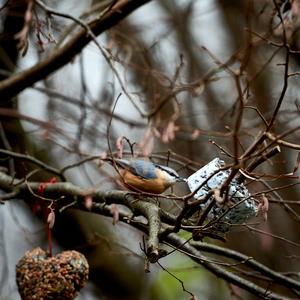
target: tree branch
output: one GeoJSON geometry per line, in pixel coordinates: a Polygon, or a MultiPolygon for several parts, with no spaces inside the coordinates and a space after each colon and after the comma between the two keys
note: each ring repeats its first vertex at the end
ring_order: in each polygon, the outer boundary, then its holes
{"type": "Polygon", "coordinates": [[[259,272],[262,274],[267,276],[272,279],[277,283],[284,285],[286,287],[294,288],[300,291],[300,282],[290,278],[272,270],[264,265],[260,263],[253,258],[233,250],[206,243],[202,242],[192,242],[191,245],[198,249],[203,251],[220,255],[242,262],[245,265],[250,267],[254,270],[259,272]]]}
{"type": "MultiPolygon", "coordinates": [[[[18,94],[18,93],[31,86],[38,81],[46,77],[66,64],[73,60],[74,57],[93,39],[92,36],[88,35],[85,29],[82,29],[77,33],[61,48],[54,51],[46,58],[34,66],[26,70],[16,74],[0,82],[0,97],[3,101],[4,98],[10,98],[18,94]]],[[[87,25],[95,35],[99,35],[118,23],[132,12],[151,0],[125,0],[123,1],[119,1],[99,19],[92,21],[87,25]]]]}
{"type": "Polygon", "coordinates": [[[285,300],[290,299],[284,296],[274,293],[255,284],[239,276],[228,271],[222,267],[218,266],[218,265],[211,262],[204,256],[195,248],[188,243],[182,238],[174,234],[172,234],[166,238],[166,241],[180,250],[190,257],[193,260],[214,274],[219,278],[223,278],[226,282],[231,283],[263,299],[276,300],[285,300]]]}
{"type": "Polygon", "coordinates": [[[8,150],[0,149],[0,154],[7,155],[8,157],[12,157],[16,159],[24,160],[32,163],[38,166],[42,169],[58,176],[64,181],[66,181],[66,179],[61,171],[55,168],[48,165],[32,156],[24,154],[13,152],[8,150]]]}

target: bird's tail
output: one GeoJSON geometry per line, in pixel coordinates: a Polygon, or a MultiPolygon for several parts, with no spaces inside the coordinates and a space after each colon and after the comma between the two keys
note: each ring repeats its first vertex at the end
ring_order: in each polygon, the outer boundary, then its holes
{"type": "Polygon", "coordinates": [[[123,169],[128,169],[130,167],[130,163],[129,161],[125,159],[121,159],[108,157],[101,160],[109,162],[112,165],[116,164],[119,167],[123,169]]]}

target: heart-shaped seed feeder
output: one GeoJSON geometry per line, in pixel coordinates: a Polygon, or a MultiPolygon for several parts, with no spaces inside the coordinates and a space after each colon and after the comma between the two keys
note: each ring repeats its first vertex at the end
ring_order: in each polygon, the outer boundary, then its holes
{"type": "Polygon", "coordinates": [[[60,300],[70,300],[75,298],[79,291],[86,283],[88,279],[89,267],[88,263],[84,255],[76,251],[65,251],[50,258],[45,251],[40,248],[36,248],[26,252],[24,256],[19,261],[16,267],[16,278],[18,287],[22,300],[36,299],[41,300],[53,299],[60,300]]]}

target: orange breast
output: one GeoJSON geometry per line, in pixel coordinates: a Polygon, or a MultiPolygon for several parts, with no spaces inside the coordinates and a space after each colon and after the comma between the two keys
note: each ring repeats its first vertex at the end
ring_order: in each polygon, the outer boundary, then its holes
{"type": "Polygon", "coordinates": [[[162,180],[158,179],[151,179],[147,180],[134,175],[126,170],[122,170],[121,174],[124,182],[126,186],[127,187],[131,190],[138,192],[145,192],[159,194],[163,193],[168,187],[169,186],[166,186],[162,180]]]}

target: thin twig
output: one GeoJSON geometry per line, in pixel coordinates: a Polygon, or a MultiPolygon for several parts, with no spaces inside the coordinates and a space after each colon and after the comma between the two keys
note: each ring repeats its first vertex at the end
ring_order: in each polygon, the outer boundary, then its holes
{"type": "Polygon", "coordinates": [[[66,179],[61,171],[53,167],[52,167],[37,159],[36,158],[26,154],[17,153],[12,151],[1,149],[0,150],[0,154],[3,154],[16,159],[19,159],[30,162],[38,166],[42,169],[47,171],[58,176],[64,181],[66,181],[66,179]]]}

